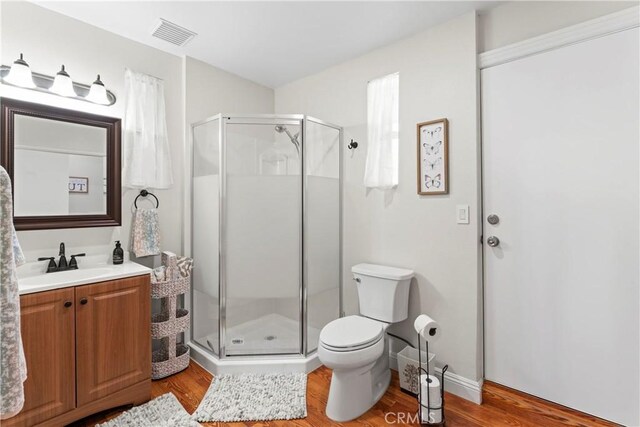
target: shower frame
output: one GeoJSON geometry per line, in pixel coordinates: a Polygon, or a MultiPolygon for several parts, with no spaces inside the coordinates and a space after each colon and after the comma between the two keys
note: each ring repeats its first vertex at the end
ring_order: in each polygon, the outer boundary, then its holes
{"type": "MultiPolygon", "coordinates": [[[[306,157],[307,123],[311,122],[334,129],[338,131],[338,164],[339,169],[338,190],[339,194],[338,205],[338,244],[339,248],[338,275],[338,316],[343,317],[343,208],[343,127],[303,114],[224,114],[220,113],[190,124],[190,177],[189,181],[190,207],[190,253],[193,254],[193,212],[194,188],[193,181],[194,159],[194,128],[218,119],[218,147],[219,177],[218,232],[219,239],[218,246],[218,355],[196,341],[193,335],[196,316],[192,312],[190,330],[190,345],[195,346],[218,360],[248,361],[252,360],[299,359],[314,356],[318,349],[308,352],[308,331],[307,254],[305,232],[307,221],[307,174],[306,157]],[[226,291],[227,285],[225,264],[226,222],[226,178],[227,172],[226,151],[227,137],[226,128],[227,124],[268,125],[277,125],[279,121],[299,121],[301,127],[300,158],[301,195],[298,205],[298,214],[300,219],[299,260],[300,271],[298,288],[299,294],[299,324],[300,350],[298,354],[291,353],[283,354],[231,355],[226,354],[226,291]]],[[[189,298],[193,298],[193,285],[189,298]]]]}

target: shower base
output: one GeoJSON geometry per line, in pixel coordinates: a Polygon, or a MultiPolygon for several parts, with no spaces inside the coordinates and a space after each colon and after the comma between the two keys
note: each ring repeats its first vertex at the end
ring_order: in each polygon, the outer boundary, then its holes
{"type": "MultiPolygon", "coordinates": [[[[192,358],[206,369],[215,374],[250,372],[260,373],[279,372],[309,372],[319,367],[320,363],[315,352],[307,357],[295,353],[299,351],[299,344],[300,334],[299,323],[279,314],[269,314],[259,318],[231,327],[227,329],[227,340],[226,353],[228,357],[220,360],[209,351],[218,348],[217,336],[212,334],[195,340],[197,344],[191,343],[192,353],[192,358]]],[[[309,327],[308,334],[309,346],[315,347],[319,336],[319,330],[309,327]]]]}

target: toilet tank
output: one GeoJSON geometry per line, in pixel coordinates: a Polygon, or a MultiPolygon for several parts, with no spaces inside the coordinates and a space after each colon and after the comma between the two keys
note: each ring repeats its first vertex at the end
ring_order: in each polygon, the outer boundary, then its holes
{"type": "Polygon", "coordinates": [[[395,323],[405,320],[408,315],[408,302],[410,282],[415,273],[411,270],[373,264],[359,264],[352,267],[352,273],[356,282],[361,315],[388,323],[395,323]]]}

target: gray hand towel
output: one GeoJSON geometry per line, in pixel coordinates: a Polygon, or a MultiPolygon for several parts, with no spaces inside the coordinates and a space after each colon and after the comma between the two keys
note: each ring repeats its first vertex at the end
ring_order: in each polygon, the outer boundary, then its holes
{"type": "Polygon", "coordinates": [[[16,267],[25,261],[20,249],[13,224],[13,212],[11,186],[11,181],[6,171],[0,166],[0,347],[0,419],[6,419],[14,416],[21,411],[24,404],[24,392],[23,383],[27,377],[26,362],[23,349],[20,328],[20,303],[16,267]]]}

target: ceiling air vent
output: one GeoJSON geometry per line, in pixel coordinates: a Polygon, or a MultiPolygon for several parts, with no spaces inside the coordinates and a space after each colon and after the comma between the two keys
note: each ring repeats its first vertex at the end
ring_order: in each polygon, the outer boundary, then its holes
{"type": "Polygon", "coordinates": [[[153,31],[152,36],[163,40],[178,46],[183,46],[197,35],[193,32],[171,22],[164,19],[160,18],[160,22],[153,31]]]}

